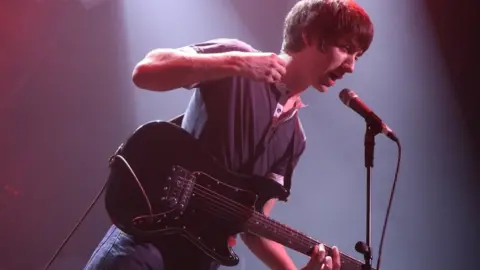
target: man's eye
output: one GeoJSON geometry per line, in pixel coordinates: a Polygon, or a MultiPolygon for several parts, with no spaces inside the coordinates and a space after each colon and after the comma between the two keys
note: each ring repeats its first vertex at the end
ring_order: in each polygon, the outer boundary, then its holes
{"type": "Polygon", "coordinates": [[[345,52],[350,53],[352,50],[351,46],[347,45],[344,45],[340,46],[341,50],[345,52]]]}

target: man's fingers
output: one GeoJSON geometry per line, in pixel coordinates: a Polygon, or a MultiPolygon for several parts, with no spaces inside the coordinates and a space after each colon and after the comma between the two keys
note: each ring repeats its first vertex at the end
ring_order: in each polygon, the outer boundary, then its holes
{"type": "Polygon", "coordinates": [[[310,269],[333,270],[340,270],[341,264],[341,260],[340,253],[337,247],[332,247],[332,256],[326,256],[326,251],[324,245],[320,244],[321,245],[315,246],[312,252],[311,258],[305,269],[310,269]]]}
{"type": "Polygon", "coordinates": [[[339,250],[335,245],[333,248],[332,246],[332,251],[333,269],[340,269],[341,265],[341,258],[339,250]]]}
{"type": "Polygon", "coordinates": [[[320,244],[318,247],[318,251],[317,258],[320,263],[324,263],[323,262],[325,258],[326,254],[325,248],[323,244],[320,244]]]}
{"type": "Polygon", "coordinates": [[[315,246],[312,253],[311,258],[309,263],[313,270],[314,269],[319,269],[322,265],[324,260],[325,254],[325,250],[323,246],[315,246]]]}
{"type": "Polygon", "coordinates": [[[275,83],[276,82],[280,82],[282,77],[282,75],[276,70],[272,70],[270,75],[269,82],[275,83]]]}
{"type": "Polygon", "coordinates": [[[275,68],[277,72],[283,76],[283,74],[284,76],[286,72],[286,68],[285,67],[280,65],[276,65],[275,68]]]}
{"type": "Polygon", "coordinates": [[[333,268],[333,264],[332,259],[330,256],[326,256],[328,257],[325,257],[324,264],[322,268],[322,270],[331,270],[336,268],[333,268]]]}
{"type": "Polygon", "coordinates": [[[286,67],[287,63],[288,62],[284,59],[283,59],[279,56],[277,56],[277,64],[282,67],[286,67]]]}

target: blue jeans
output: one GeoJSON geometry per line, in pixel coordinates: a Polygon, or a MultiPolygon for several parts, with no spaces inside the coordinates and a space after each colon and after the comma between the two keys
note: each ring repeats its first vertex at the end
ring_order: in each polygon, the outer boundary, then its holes
{"type": "MultiPolygon", "coordinates": [[[[84,270],[162,270],[180,270],[171,268],[165,266],[163,257],[160,251],[153,244],[139,242],[121,231],[114,225],[109,229],[104,237],[91,256],[84,270]]],[[[187,253],[184,255],[180,254],[178,261],[191,262],[191,265],[181,265],[182,270],[215,270],[219,268],[219,265],[209,260],[207,261],[203,258],[200,260],[196,260],[190,257],[192,255],[187,253]],[[184,259],[188,257],[188,261],[184,259]]]]}

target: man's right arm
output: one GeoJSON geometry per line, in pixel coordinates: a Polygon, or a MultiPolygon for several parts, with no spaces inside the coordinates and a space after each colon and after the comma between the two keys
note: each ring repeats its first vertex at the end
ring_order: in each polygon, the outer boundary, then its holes
{"type": "Polygon", "coordinates": [[[237,40],[225,39],[213,40],[177,49],[156,49],[147,54],[135,67],[133,73],[133,81],[136,86],[143,89],[155,91],[167,91],[178,88],[191,88],[203,82],[220,79],[233,76],[241,76],[256,80],[263,81],[271,83],[279,81],[285,72],[286,62],[277,55],[273,53],[267,53],[257,52],[247,44],[237,40]]]}
{"type": "Polygon", "coordinates": [[[242,52],[209,53],[203,54],[177,49],[156,49],[147,54],[145,58],[138,63],[134,69],[133,74],[133,83],[140,88],[155,91],[167,91],[178,88],[191,86],[199,82],[218,79],[230,76],[240,75],[245,67],[244,59],[242,59],[242,52]]]}

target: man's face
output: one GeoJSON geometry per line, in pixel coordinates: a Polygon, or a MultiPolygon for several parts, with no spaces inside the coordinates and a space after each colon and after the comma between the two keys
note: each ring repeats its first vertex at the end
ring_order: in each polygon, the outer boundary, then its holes
{"type": "Polygon", "coordinates": [[[316,42],[307,45],[307,46],[302,53],[302,60],[304,63],[304,71],[306,74],[310,85],[312,86],[320,92],[326,92],[328,88],[334,85],[336,81],[342,79],[346,73],[353,73],[356,61],[361,54],[359,51],[354,51],[347,40],[342,40],[337,43],[337,45],[328,45],[321,49],[316,42]]]}

